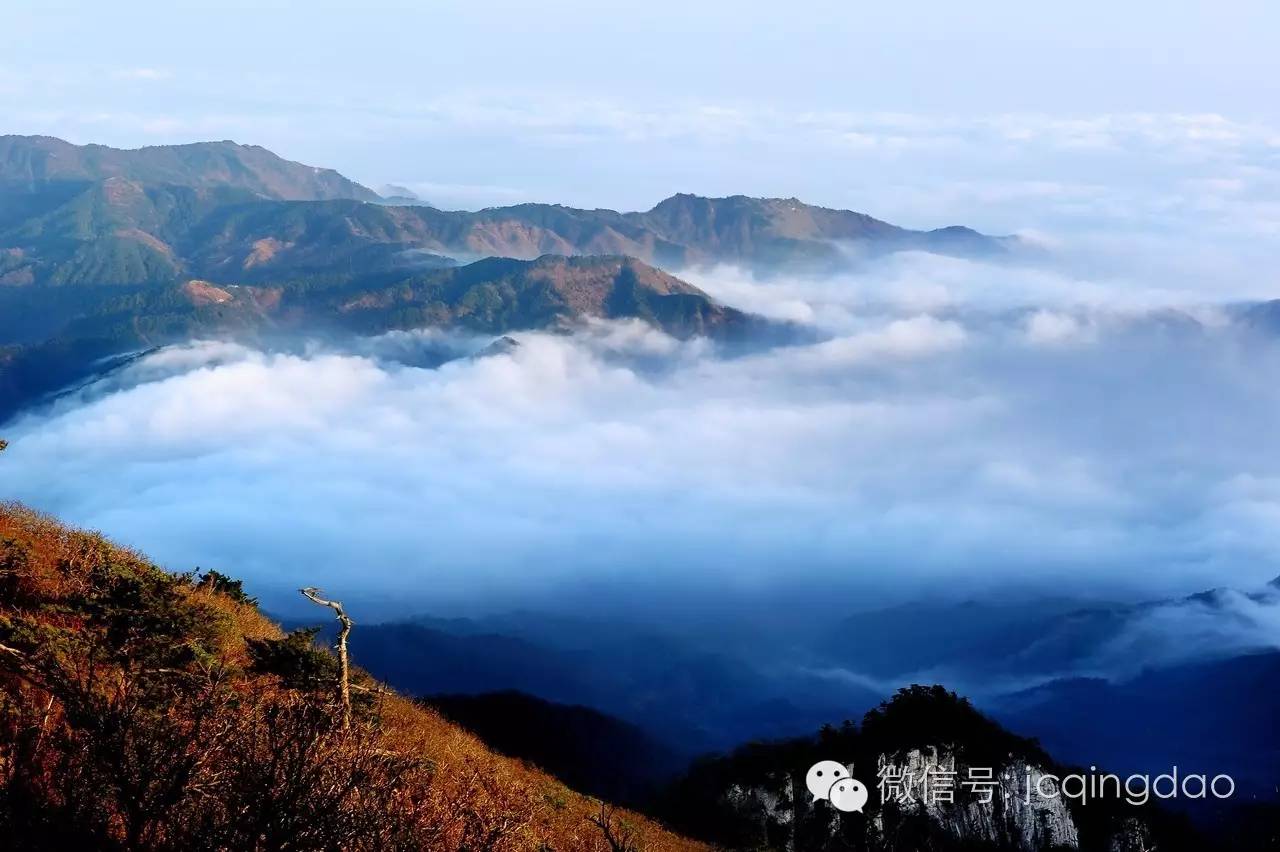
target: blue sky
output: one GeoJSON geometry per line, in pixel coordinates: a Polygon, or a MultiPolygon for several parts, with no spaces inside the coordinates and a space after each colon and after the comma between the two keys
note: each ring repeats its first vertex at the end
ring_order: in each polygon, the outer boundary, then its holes
{"type": "Polygon", "coordinates": [[[1250,165],[1280,150],[1280,67],[1274,49],[1280,6],[1262,1],[1038,4],[997,0],[868,4],[804,1],[781,4],[655,1],[615,10],[587,1],[374,3],[17,3],[5,9],[6,50],[0,60],[0,129],[127,146],[221,138],[262,144],[296,160],[332,166],[371,184],[403,182],[442,206],[469,207],[537,199],[622,208],[646,207],[674,191],[796,195],[826,204],[857,207],[925,226],[959,219],[997,230],[1053,226],[1051,215],[1011,215],[989,196],[1046,192],[1047,183],[1159,183],[1168,157],[1180,160],[1179,176],[1205,177],[1187,160],[1223,161],[1213,143],[1251,144],[1250,165]],[[955,188],[990,184],[985,205],[955,188]]]}

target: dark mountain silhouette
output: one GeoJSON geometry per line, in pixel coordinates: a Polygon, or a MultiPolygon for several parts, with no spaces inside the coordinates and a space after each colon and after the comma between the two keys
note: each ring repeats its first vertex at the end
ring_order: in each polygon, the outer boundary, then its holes
{"type": "Polygon", "coordinates": [[[1131,679],[1116,682],[1093,677],[1062,679],[1006,697],[992,704],[997,717],[1016,729],[1039,737],[1056,755],[1077,762],[1101,762],[1128,772],[1166,772],[1175,764],[1185,772],[1228,773],[1236,780],[1242,798],[1253,796],[1275,797],[1280,777],[1280,697],[1280,652],[1273,651],[1149,670],[1131,679]]]}
{"type": "MultiPolygon", "coordinates": [[[[887,641],[859,643],[858,658],[843,661],[852,673],[877,673],[880,683],[911,683],[910,669],[930,659],[982,693],[980,707],[1011,730],[1038,737],[1057,761],[1119,773],[1161,774],[1175,764],[1187,772],[1230,773],[1241,792],[1230,802],[1192,802],[1187,814],[1215,838],[1238,838],[1190,848],[1254,849],[1276,817],[1275,786],[1280,777],[1280,740],[1270,735],[1280,711],[1274,685],[1280,675],[1280,652],[1249,653],[1208,645],[1184,649],[1205,658],[1193,663],[1169,658],[1152,668],[1102,677],[1061,677],[1030,689],[999,693],[1001,680],[1052,676],[1053,671],[1108,658],[1151,617],[1161,624],[1183,615],[1199,626],[1191,637],[1205,638],[1205,625],[1219,619],[1225,628],[1244,628],[1255,606],[1265,611],[1280,587],[1275,581],[1250,594],[1217,589],[1183,597],[1132,604],[1087,604],[1067,599],[1010,603],[912,604],[853,617],[830,630],[811,630],[814,650],[831,649],[830,636],[878,636],[887,641]],[[912,644],[891,641],[904,629],[911,630],[912,644]]],[[[516,688],[545,698],[600,708],[688,751],[728,748],[734,742],[782,736],[852,716],[881,699],[868,687],[860,694],[839,679],[807,680],[753,665],[751,646],[736,657],[723,651],[697,653],[688,645],[617,625],[593,627],[588,619],[559,620],[520,613],[473,622],[455,620],[367,627],[357,657],[374,672],[412,693],[440,689],[461,692],[516,688]]],[[[722,773],[718,796],[735,784],[750,789],[753,776],[722,773]]],[[[1084,848],[1110,848],[1084,842],[1088,817],[1073,817],[1084,848]]],[[[908,737],[892,747],[899,750],[919,743],[908,737]]],[[[747,823],[761,831],[758,812],[747,823]]]]}
{"type": "Polygon", "coordinates": [[[503,754],[523,759],[563,780],[575,790],[630,805],[647,802],[661,784],[672,779],[687,763],[687,758],[654,739],[641,728],[588,707],[555,703],[513,690],[478,694],[430,695],[423,701],[447,718],[479,736],[490,747],[503,754]]]}
{"type": "Polygon", "coordinates": [[[1142,852],[1150,850],[1264,849],[1260,836],[1241,846],[1218,845],[1195,830],[1187,820],[1149,805],[1139,807],[1115,798],[1096,798],[1085,805],[1056,796],[1033,807],[1020,807],[1026,775],[1063,774],[1073,770],[1055,760],[1034,741],[1017,736],[977,710],[966,700],[940,686],[915,685],[904,689],[860,718],[806,737],[748,743],[725,755],[701,759],[665,791],[657,810],[664,820],[684,831],[730,849],[860,850],[883,852],[1080,849],[1095,852],[1142,852]],[[841,812],[810,795],[806,782],[807,768],[822,760],[838,762],[867,788],[869,800],[861,812],[841,812]],[[953,771],[959,779],[951,802],[930,801],[918,779],[939,769],[953,771]],[[989,770],[996,783],[988,802],[963,783],[970,769],[989,770]],[[917,779],[883,797],[879,772],[885,767],[917,779]]]}
{"type": "Polygon", "coordinates": [[[584,633],[532,616],[524,619],[526,630],[504,629],[502,625],[465,621],[421,621],[362,625],[360,641],[353,646],[353,657],[362,667],[408,694],[423,696],[444,693],[472,694],[516,690],[550,701],[591,707],[644,729],[651,736],[685,755],[726,748],[750,738],[788,736],[875,705],[884,695],[872,690],[799,674],[777,675],[736,657],[691,646],[687,642],[647,630],[627,628],[608,622],[597,622],[584,633]]]}

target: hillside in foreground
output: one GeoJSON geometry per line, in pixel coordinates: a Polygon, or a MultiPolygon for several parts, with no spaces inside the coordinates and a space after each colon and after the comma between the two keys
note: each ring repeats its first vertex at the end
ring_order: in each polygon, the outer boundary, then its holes
{"type": "Polygon", "coordinates": [[[695,850],[704,848],[639,816],[602,805],[523,763],[497,755],[457,726],[357,673],[353,679],[353,724],[345,730],[337,698],[337,665],[333,655],[314,649],[309,633],[287,635],[262,615],[236,582],[220,575],[173,575],[96,534],[77,531],[14,504],[0,505],[0,833],[7,849],[250,850],[373,849],[478,850],[695,850]]]}

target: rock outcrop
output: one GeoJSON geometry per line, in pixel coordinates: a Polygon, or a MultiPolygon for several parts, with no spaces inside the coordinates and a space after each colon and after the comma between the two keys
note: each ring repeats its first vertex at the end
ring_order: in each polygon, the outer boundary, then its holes
{"type": "Polygon", "coordinates": [[[1015,757],[1001,767],[974,767],[963,764],[949,751],[931,748],[909,750],[905,754],[879,757],[877,778],[910,779],[890,801],[882,802],[880,810],[871,817],[869,831],[883,846],[896,823],[907,817],[923,817],[933,827],[960,843],[982,842],[1000,848],[1027,850],[1079,848],[1079,832],[1055,779],[1049,778],[1045,769],[1015,757]],[[950,778],[950,790],[929,789],[928,778],[950,778]],[[988,783],[986,770],[991,770],[988,783]]]}

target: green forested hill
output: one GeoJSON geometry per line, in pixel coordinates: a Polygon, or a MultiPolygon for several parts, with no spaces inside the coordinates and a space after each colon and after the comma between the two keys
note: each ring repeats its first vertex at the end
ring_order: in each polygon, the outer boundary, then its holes
{"type": "Polygon", "coordinates": [[[0,421],[24,404],[104,368],[101,360],[200,337],[230,336],[246,340],[281,334],[372,335],[395,329],[453,327],[495,336],[509,331],[564,328],[589,318],[643,320],[681,339],[699,334],[731,340],[765,323],[715,301],[699,289],[631,258],[546,256],[533,261],[493,258],[454,268],[302,276],[285,281],[250,285],[220,285],[196,279],[164,286],[138,285],[107,288],[79,283],[58,287],[0,288],[0,421]]]}
{"type": "Polygon", "coordinates": [[[78,146],[49,137],[0,137],[0,419],[30,400],[102,368],[101,360],[203,335],[253,335],[275,330],[372,334],[394,329],[454,326],[482,333],[557,327],[589,317],[641,319],[678,337],[705,334],[727,338],[762,325],[648,264],[669,267],[721,263],[801,273],[847,267],[858,256],[904,250],[986,255],[1010,251],[1011,242],[960,228],[913,232],[859,213],[808,206],[794,199],[672,197],[646,212],[577,209],[551,204],[527,204],[469,212],[381,202],[375,193],[335,172],[287,161],[262,148],[225,142],[119,150],[97,145],[78,146]]]}

